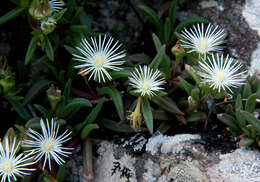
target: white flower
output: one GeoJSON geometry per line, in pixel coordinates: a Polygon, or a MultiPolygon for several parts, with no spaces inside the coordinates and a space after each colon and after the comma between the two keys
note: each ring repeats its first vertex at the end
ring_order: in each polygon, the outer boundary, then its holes
{"type": "Polygon", "coordinates": [[[25,152],[30,152],[34,157],[37,163],[40,159],[44,157],[43,167],[42,167],[44,170],[46,163],[47,159],[48,161],[50,171],[51,169],[51,159],[55,160],[57,164],[61,165],[66,162],[60,157],[63,156],[68,157],[67,153],[68,154],[72,153],[67,151],[72,149],[73,148],[68,148],[62,147],[62,144],[71,139],[70,135],[71,133],[66,130],[64,133],[58,136],[59,126],[56,127],[56,124],[52,118],[51,125],[50,127],[49,122],[50,121],[46,120],[46,126],[44,123],[42,119],[41,118],[40,124],[43,135],[42,135],[35,131],[31,129],[28,130],[27,135],[32,139],[30,140],[25,140],[24,143],[24,147],[28,147],[33,148],[25,152]]]}
{"type": "Polygon", "coordinates": [[[84,37],[82,40],[80,44],[81,45],[75,48],[83,55],[73,54],[74,58],[73,59],[80,62],[84,62],[80,65],[74,67],[77,68],[82,68],[82,72],[81,70],[78,74],[85,75],[91,72],[89,79],[93,78],[92,77],[99,82],[103,81],[104,83],[105,81],[105,77],[107,77],[110,81],[112,78],[110,75],[107,70],[110,69],[116,71],[120,70],[121,69],[117,66],[123,65],[124,61],[120,61],[118,60],[124,57],[125,57],[125,51],[118,51],[121,46],[122,45],[118,45],[118,41],[114,42],[113,44],[114,40],[111,36],[107,41],[107,36],[105,35],[103,41],[100,34],[98,40],[95,38],[91,38],[91,42],[88,42],[84,37]]]}
{"type": "Polygon", "coordinates": [[[29,166],[35,163],[36,162],[31,162],[29,161],[33,159],[29,155],[25,155],[22,153],[18,155],[16,155],[20,146],[20,142],[17,143],[16,138],[13,138],[9,144],[9,139],[5,136],[4,141],[0,142],[0,172],[1,182],[5,182],[7,180],[10,182],[14,180],[15,181],[17,180],[17,176],[21,177],[25,175],[29,175],[29,173],[35,169],[28,168],[28,166],[29,166]]]}
{"type": "Polygon", "coordinates": [[[224,58],[224,57],[223,53],[221,56],[217,53],[215,57],[212,53],[211,58],[208,55],[208,59],[199,62],[199,66],[201,70],[199,73],[202,79],[202,83],[208,84],[211,88],[216,89],[217,89],[219,93],[221,90],[229,91],[232,93],[231,87],[237,88],[238,87],[244,84],[245,84],[246,77],[245,73],[248,71],[240,71],[243,65],[237,61],[227,55],[228,56],[224,58]]]}
{"type": "Polygon", "coordinates": [[[189,50],[188,53],[195,52],[196,52],[200,55],[204,55],[204,59],[208,53],[217,52],[223,50],[223,46],[220,45],[224,43],[225,43],[225,39],[227,35],[225,31],[222,29],[218,29],[218,25],[214,27],[211,23],[207,27],[205,32],[204,28],[204,24],[197,24],[197,26],[193,25],[193,30],[191,27],[189,32],[185,27],[184,29],[181,33],[181,37],[183,37],[179,40],[181,41],[181,46],[189,50]]]}
{"type": "Polygon", "coordinates": [[[161,87],[165,82],[164,78],[160,78],[162,75],[159,70],[154,70],[149,67],[145,65],[144,67],[139,66],[139,70],[137,67],[131,74],[131,77],[129,78],[130,82],[129,85],[130,85],[134,88],[136,93],[140,93],[142,97],[143,96],[152,96],[156,95],[155,92],[158,91],[163,90],[163,88],[161,87]]]}
{"type": "Polygon", "coordinates": [[[62,10],[65,5],[64,1],[60,0],[49,0],[49,4],[51,8],[53,11],[57,11],[62,10]]]}

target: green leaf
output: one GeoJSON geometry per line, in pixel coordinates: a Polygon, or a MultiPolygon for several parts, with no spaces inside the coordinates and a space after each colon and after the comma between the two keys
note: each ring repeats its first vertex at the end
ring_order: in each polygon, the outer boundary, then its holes
{"type": "Polygon", "coordinates": [[[63,109],[59,110],[57,110],[57,115],[61,118],[68,118],[66,117],[71,116],[76,113],[74,112],[78,112],[78,110],[82,107],[92,107],[92,105],[89,100],[82,98],[74,98],[69,101],[69,105],[68,103],[63,109]]]}
{"type": "Polygon", "coordinates": [[[85,140],[91,131],[95,129],[98,129],[100,127],[96,124],[90,124],[86,125],[83,129],[81,133],[81,139],[84,140],[85,140]]]}
{"type": "Polygon", "coordinates": [[[131,76],[131,72],[129,70],[123,69],[125,70],[115,71],[111,72],[110,74],[112,78],[112,80],[114,80],[118,78],[127,78],[131,76]]]}
{"type": "Polygon", "coordinates": [[[240,128],[236,125],[235,118],[230,115],[223,113],[222,114],[218,114],[217,117],[217,118],[229,127],[231,131],[234,136],[237,136],[241,134],[241,132],[240,128]]]}
{"type": "Polygon", "coordinates": [[[64,92],[63,96],[64,95],[66,101],[68,101],[69,95],[70,97],[71,85],[71,81],[72,83],[71,79],[69,79],[65,86],[64,92]]]}
{"type": "Polygon", "coordinates": [[[19,6],[20,4],[20,0],[10,0],[11,2],[19,6]]]}
{"type": "Polygon", "coordinates": [[[49,118],[50,120],[51,116],[51,112],[52,111],[48,110],[42,106],[37,104],[34,104],[34,107],[41,113],[44,118],[49,118]]]}
{"type": "Polygon", "coordinates": [[[40,123],[41,118],[39,117],[35,117],[26,122],[25,127],[27,128],[36,129],[40,129],[41,128],[40,123]]]}
{"type": "MultiPolygon", "coordinates": [[[[170,78],[171,76],[171,61],[168,55],[165,53],[163,58],[161,62],[161,66],[160,70],[165,74],[167,78],[170,78]]],[[[158,53],[159,52],[160,52],[162,45],[162,44],[158,37],[153,33],[152,36],[155,47],[158,53]]]]}
{"type": "Polygon", "coordinates": [[[63,17],[68,20],[71,20],[72,17],[75,9],[76,4],[75,0],[67,0],[66,6],[67,8],[67,10],[64,16],[63,17]]]}
{"type": "Polygon", "coordinates": [[[46,37],[46,46],[45,50],[48,57],[51,61],[54,61],[54,51],[51,43],[48,37],[46,37]]]}
{"type": "Polygon", "coordinates": [[[65,49],[71,54],[78,54],[78,51],[74,48],[70,46],[66,45],[64,45],[65,49]]]}
{"type": "Polygon", "coordinates": [[[107,119],[102,119],[98,121],[99,126],[103,127],[116,132],[121,132],[126,133],[135,132],[135,130],[128,125],[126,124],[121,124],[111,120],[107,119]]]}
{"type": "Polygon", "coordinates": [[[60,20],[67,10],[67,8],[63,9],[56,14],[55,15],[54,17],[57,23],[59,20],[60,20]]]}
{"type": "Polygon", "coordinates": [[[79,33],[87,31],[86,30],[86,26],[84,25],[71,25],[70,28],[71,31],[74,32],[79,33]]]}
{"type": "Polygon", "coordinates": [[[243,98],[247,99],[252,93],[252,91],[251,87],[249,83],[248,83],[245,85],[244,86],[242,90],[242,94],[243,98]]]}
{"type": "Polygon", "coordinates": [[[173,117],[168,113],[162,110],[156,110],[152,112],[153,116],[153,119],[157,120],[166,121],[172,121],[173,119],[173,117]]]}
{"type": "Polygon", "coordinates": [[[116,108],[118,114],[121,120],[124,120],[124,111],[123,102],[119,91],[115,88],[104,87],[102,88],[98,88],[97,90],[99,95],[102,95],[107,94],[111,97],[116,108]]]}
{"type": "Polygon", "coordinates": [[[258,89],[256,93],[257,100],[258,99],[260,99],[260,90],[258,89]]]}
{"type": "Polygon", "coordinates": [[[100,99],[100,100],[96,106],[96,107],[92,109],[92,110],[89,114],[84,121],[84,125],[87,125],[93,123],[96,119],[102,108],[103,107],[104,99],[100,99]]]}
{"type": "Polygon", "coordinates": [[[80,20],[80,18],[82,14],[84,9],[82,8],[84,7],[79,7],[81,8],[77,8],[77,10],[74,16],[71,21],[71,24],[74,25],[78,24],[80,20]]]}
{"type": "Polygon", "coordinates": [[[44,176],[42,182],[54,182],[52,180],[47,177],[49,176],[44,176]]]}
{"type": "MultiPolygon", "coordinates": [[[[204,19],[206,18],[196,17],[192,17],[194,18],[190,18],[184,21],[183,21],[180,23],[178,25],[175,29],[174,32],[180,33],[184,28],[185,27],[191,26],[191,25],[199,23],[208,23],[208,20],[204,19]]],[[[170,44],[174,43],[175,42],[177,37],[176,36],[174,33],[170,39],[170,44]]]]}
{"type": "Polygon", "coordinates": [[[162,46],[162,44],[160,40],[156,34],[152,33],[152,37],[155,47],[158,53],[159,51],[160,53],[160,50],[162,46]]]}
{"type": "Polygon", "coordinates": [[[242,147],[247,147],[251,145],[255,142],[255,140],[250,138],[242,138],[239,142],[239,146],[242,147]]]}
{"type": "Polygon", "coordinates": [[[253,94],[249,96],[246,102],[245,109],[246,111],[250,112],[254,112],[256,104],[256,94],[253,94]]]}
{"type": "Polygon", "coordinates": [[[63,182],[65,178],[66,174],[66,166],[64,165],[61,166],[60,165],[56,176],[56,180],[59,182],[63,182]]]}
{"type": "Polygon", "coordinates": [[[157,54],[153,60],[150,64],[149,67],[153,69],[157,69],[159,66],[161,62],[164,57],[165,53],[165,46],[166,45],[162,46],[160,50],[157,54]]]}
{"type": "Polygon", "coordinates": [[[32,0],[20,0],[20,5],[19,6],[26,8],[28,8],[32,0]]]}
{"type": "Polygon", "coordinates": [[[164,57],[162,61],[161,62],[160,70],[166,75],[166,78],[170,78],[171,76],[172,67],[171,64],[171,60],[168,55],[164,54],[164,57]]]}
{"type": "Polygon", "coordinates": [[[236,99],[235,106],[235,111],[242,110],[243,108],[243,103],[242,102],[241,95],[239,94],[236,99]]]}
{"type": "Polygon", "coordinates": [[[151,108],[149,102],[147,98],[142,98],[141,108],[144,119],[147,127],[151,134],[153,133],[153,118],[151,108]]]}
{"type": "Polygon", "coordinates": [[[22,119],[28,120],[32,118],[32,117],[29,113],[22,105],[19,101],[15,99],[9,98],[9,100],[8,100],[10,103],[14,108],[20,117],[24,118],[22,119]]]}
{"type": "Polygon", "coordinates": [[[253,114],[246,111],[240,111],[244,118],[255,127],[258,131],[260,134],[260,120],[256,118],[255,118],[253,114]]]}
{"type": "Polygon", "coordinates": [[[29,64],[30,61],[33,55],[36,48],[37,43],[39,40],[39,36],[33,36],[33,37],[30,42],[26,53],[25,60],[25,65],[29,64]]]}
{"type": "Polygon", "coordinates": [[[166,21],[164,25],[164,38],[165,42],[168,42],[171,34],[171,31],[172,25],[169,18],[166,18],[166,21]]]}
{"type": "Polygon", "coordinates": [[[192,85],[181,77],[179,75],[178,79],[179,79],[178,85],[185,90],[188,95],[191,96],[191,92],[194,86],[192,85]]]}
{"type": "Polygon", "coordinates": [[[236,118],[236,123],[242,128],[246,128],[246,125],[247,123],[245,119],[241,113],[240,110],[236,110],[235,114],[236,118]]]}
{"type": "Polygon", "coordinates": [[[10,20],[16,17],[20,14],[26,9],[24,8],[16,7],[18,8],[15,8],[10,11],[1,17],[0,18],[0,25],[5,23],[10,20]]]}
{"type": "Polygon", "coordinates": [[[152,9],[144,5],[140,5],[136,7],[138,7],[138,8],[148,16],[149,16],[149,17],[155,26],[158,33],[158,35],[162,41],[163,35],[163,27],[162,23],[158,17],[155,11],[152,9]]]}
{"type": "Polygon", "coordinates": [[[207,117],[206,113],[202,112],[193,112],[187,116],[186,119],[187,122],[204,122],[207,118],[207,117]]]}
{"type": "Polygon", "coordinates": [[[39,80],[35,83],[34,83],[27,93],[24,99],[23,104],[24,105],[25,105],[30,102],[43,91],[48,88],[51,83],[53,83],[52,81],[44,79],[40,79],[42,80],[39,80]]]}
{"type": "Polygon", "coordinates": [[[200,102],[200,90],[197,88],[193,88],[191,91],[191,96],[196,102],[200,102]]]}
{"type": "Polygon", "coordinates": [[[176,11],[178,3],[178,0],[173,0],[171,6],[169,10],[169,16],[168,16],[170,20],[171,24],[171,26],[172,28],[175,22],[176,16],[176,11]]]}
{"type": "Polygon", "coordinates": [[[184,115],[184,113],[180,110],[176,104],[171,98],[167,97],[155,97],[152,99],[152,103],[153,102],[159,106],[161,108],[168,112],[173,114],[184,115]]]}

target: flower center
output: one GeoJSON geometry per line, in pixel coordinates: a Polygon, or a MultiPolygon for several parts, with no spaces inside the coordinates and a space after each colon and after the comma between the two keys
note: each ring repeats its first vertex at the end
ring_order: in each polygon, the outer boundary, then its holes
{"type": "Polygon", "coordinates": [[[53,150],[54,145],[52,141],[46,141],[43,145],[44,150],[48,152],[53,150]]]}
{"type": "Polygon", "coordinates": [[[103,61],[101,57],[99,55],[96,59],[95,64],[96,62],[96,66],[100,66],[99,67],[103,65],[103,61]]]}
{"type": "Polygon", "coordinates": [[[144,81],[143,88],[144,91],[148,91],[150,88],[150,86],[149,81],[144,81]]]}
{"type": "Polygon", "coordinates": [[[225,78],[225,74],[224,76],[223,72],[218,72],[220,73],[217,73],[216,77],[217,79],[218,84],[219,83],[223,83],[225,78]]]}
{"type": "Polygon", "coordinates": [[[199,51],[203,53],[205,53],[207,49],[207,42],[205,40],[201,40],[203,41],[200,41],[199,46],[199,51]]]}
{"type": "Polygon", "coordinates": [[[7,161],[3,163],[3,169],[2,169],[4,173],[5,173],[9,174],[12,170],[12,165],[10,161],[7,161]]]}

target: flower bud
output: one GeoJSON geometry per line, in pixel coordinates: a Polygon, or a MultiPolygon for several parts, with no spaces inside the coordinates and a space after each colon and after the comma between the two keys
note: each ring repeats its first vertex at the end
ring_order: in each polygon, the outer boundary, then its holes
{"type": "Polygon", "coordinates": [[[171,51],[176,58],[176,60],[181,60],[183,56],[184,57],[185,56],[185,52],[182,46],[181,45],[180,41],[177,41],[177,42],[174,47],[172,47],[171,51]]]}
{"type": "Polygon", "coordinates": [[[130,123],[134,129],[138,129],[137,130],[141,128],[142,120],[142,115],[140,111],[141,105],[141,98],[139,95],[137,105],[134,111],[135,112],[133,112],[129,115],[128,115],[127,119],[130,120],[130,123]]]}
{"type": "Polygon", "coordinates": [[[52,32],[53,32],[54,28],[55,30],[56,24],[56,20],[50,17],[49,18],[41,22],[41,29],[43,33],[44,34],[46,35],[52,32]]]}
{"type": "Polygon", "coordinates": [[[50,102],[52,109],[52,111],[55,111],[56,107],[56,105],[60,102],[61,98],[61,90],[60,90],[54,87],[56,86],[52,85],[51,86],[47,91],[48,98],[50,102]]]}
{"type": "Polygon", "coordinates": [[[11,68],[7,66],[7,60],[5,59],[1,59],[0,57],[0,91],[1,95],[6,96],[15,95],[14,89],[15,85],[15,80],[13,75],[10,69],[11,68]]]}
{"type": "Polygon", "coordinates": [[[29,13],[33,18],[37,20],[41,20],[46,18],[50,16],[51,16],[52,12],[53,12],[50,5],[48,0],[34,0],[30,8],[29,9],[29,13]]]}

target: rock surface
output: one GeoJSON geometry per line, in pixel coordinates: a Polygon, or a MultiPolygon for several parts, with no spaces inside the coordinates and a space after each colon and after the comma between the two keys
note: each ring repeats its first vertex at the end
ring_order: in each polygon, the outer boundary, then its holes
{"type": "MultiPolygon", "coordinates": [[[[250,27],[251,28],[257,31],[259,36],[260,36],[260,10],[259,12],[260,6],[260,1],[258,0],[246,0],[245,6],[243,10],[243,15],[250,27]]],[[[251,71],[254,72],[260,73],[260,41],[258,41],[257,49],[252,53],[251,62],[251,71]]]]}
{"type": "Polygon", "coordinates": [[[69,172],[66,178],[66,182],[102,182],[100,181],[110,182],[191,182],[260,182],[260,152],[252,149],[238,149],[232,152],[226,154],[222,154],[218,151],[209,152],[204,149],[205,142],[199,135],[183,134],[170,137],[161,135],[154,136],[148,140],[145,149],[142,153],[135,153],[129,148],[124,148],[125,144],[116,144],[112,142],[96,140],[93,141],[96,149],[94,159],[94,180],[87,180],[82,177],[83,171],[81,156],[76,155],[66,165],[69,172]]]}

